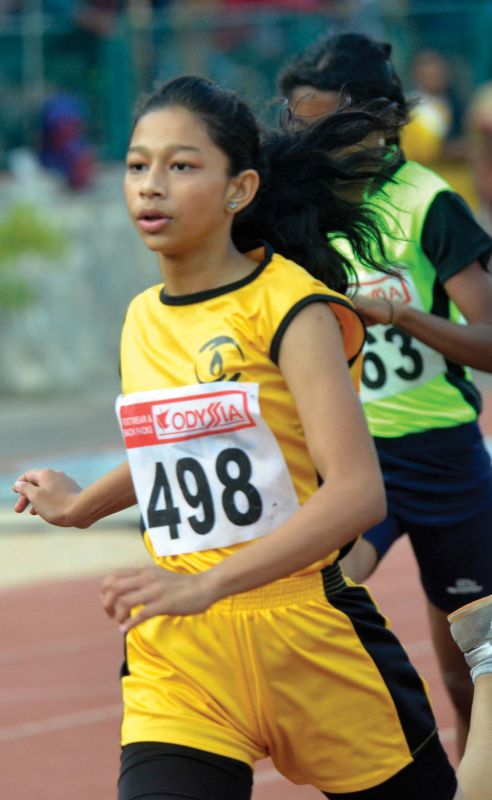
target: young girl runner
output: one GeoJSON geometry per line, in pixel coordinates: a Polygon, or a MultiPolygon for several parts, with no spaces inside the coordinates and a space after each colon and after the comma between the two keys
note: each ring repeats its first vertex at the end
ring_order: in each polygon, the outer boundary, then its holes
{"type": "MultiPolygon", "coordinates": [[[[443,678],[456,712],[458,751],[462,755],[467,737],[473,690],[466,665],[450,636],[447,615],[465,602],[492,593],[492,467],[476,420],[481,408],[480,396],[465,365],[492,372],[492,277],[486,267],[492,251],[492,240],[477,223],[462,199],[438,175],[405,157],[393,135],[398,161],[391,180],[371,197],[371,205],[378,210],[392,236],[385,236],[385,248],[390,264],[403,266],[402,276],[377,276],[353,260],[362,287],[355,303],[369,325],[361,393],[370,430],[374,437],[387,492],[388,517],[361,538],[344,561],[344,571],[358,582],[365,581],[398,537],[408,532],[419,566],[435,647],[443,678]]],[[[360,33],[321,38],[286,66],[278,82],[298,123],[306,124],[351,102],[353,108],[384,97],[392,101],[402,123],[408,118],[408,106],[390,58],[392,46],[372,41],[360,33]]]]}
{"type": "Polygon", "coordinates": [[[122,392],[117,408],[131,471],[124,465],[83,491],[66,476],[47,470],[29,470],[16,484],[18,512],[28,507],[53,523],[82,527],[139,499],[146,544],[156,565],[119,572],[104,580],[102,603],[126,633],[126,659],[122,674],[124,709],[119,800],[182,798],[201,800],[245,800],[251,796],[253,763],[267,755],[293,783],[310,783],[330,798],[462,798],[440,742],[424,686],[365,589],[346,582],[337,562],[342,547],[385,514],[384,492],[377,461],[355,390],[364,334],[360,320],[345,296],[345,265],[325,240],[326,228],[343,229],[363,257],[372,223],[355,202],[338,198],[332,187],[347,188],[381,168],[361,150],[337,158],[337,151],[384,127],[384,120],[364,113],[335,116],[308,131],[267,138],[262,145],[252,113],[235,96],[202,79],[185,77],[173,81],[145,100],[136,119],[128,152],[125,192],[130,216],[145,244],[157,254],[163,282],[139,295],[130,305],[123,329],[121,355],[122,392]],[[290,260],[291,254],[304,262],[309,272],[290,260]]]}

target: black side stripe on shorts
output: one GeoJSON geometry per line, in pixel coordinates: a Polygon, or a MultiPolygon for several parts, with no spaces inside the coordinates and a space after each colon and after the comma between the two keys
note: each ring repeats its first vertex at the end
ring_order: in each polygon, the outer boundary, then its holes
{"type": "Polygon", "coordinates": [[[413,755],[436,728],[435,720],[420,677],[410,662],[405,651],[393,633],[386,628],[383,616],[379,613],[365,588],[356,586],[331,594],[324,592],[331,605],[348,616],[363,646],[377,667],[387,687],[396,709],[410,751],[413,755]]]}
{"type": "Polygon", "coordinates": [[[130,675],[128,664],[127,656],[126,635],[124,641],[124,659],[121,665],[120,670],[120,680],[130,675]]]}

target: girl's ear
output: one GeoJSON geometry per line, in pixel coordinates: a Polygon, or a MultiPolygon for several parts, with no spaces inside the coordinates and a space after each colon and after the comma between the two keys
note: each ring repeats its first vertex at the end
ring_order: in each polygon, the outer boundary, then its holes
{"type": "Polygon", "coordinates": [[[249,205],[255,196],[258,190],[260,181],[257,170],[249,169],[241,172],[232,178],[227,194],[227,201],[226,210],[232,213],[236,213],[249,205]]]}

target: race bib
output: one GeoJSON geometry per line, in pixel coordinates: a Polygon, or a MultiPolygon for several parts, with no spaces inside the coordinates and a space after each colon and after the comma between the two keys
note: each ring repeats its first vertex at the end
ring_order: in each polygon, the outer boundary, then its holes
{"type": "MultiPolygon", "coordinates": [[[[408,391],[426,383],[445,370],[445,362],[442,356],[426,345],[395,327],[382,325],[375,325],[367,328],[360,396],[363,403],[373,402],[408,391]]],[[[385,298],[392,302],[407,304],[418,310],[424,310],[412,277],[406,274],[404,278],[388,275],[375,276],[365,273],[360,276],[360,294],[377,299],[385,298]]]]}
{"type": "Polygon", "coordinates": [[[118,397],[116,409],[126,448],[136,494],[143,520],[157,555],[164,556],[225,547],[263,536],[289,517],[300,506],[284,458],[276,439],[260,413],[258,384],[220,382],[211,384],[130,394],[118,397]]]}

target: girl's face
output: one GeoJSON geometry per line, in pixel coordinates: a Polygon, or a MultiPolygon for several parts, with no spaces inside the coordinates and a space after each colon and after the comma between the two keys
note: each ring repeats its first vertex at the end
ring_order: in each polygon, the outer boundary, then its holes
{"type": "Polygon", "coordinates": [[[290,98],[289,105],[293,116],[296,127],[306,127],[332,113],[338,110],[340,103],[340,93],[336,91],[322,91],[308,85],[295,87],[290,98]]]}
{"type": "Polygon", "coordinates": [[[203,248],[222,232],[228,237],[232,218],[227,202],[234,196],[234,178],[228,175],[228,159],[210,138],[205,123],[193,113],[180,106],[171,106],[146,113],[138,122],[133,133],[127,155],[127,165],[124,188],[127,205],[131,218],[148,248],[165,256],[180,256],[203,248]]]}

